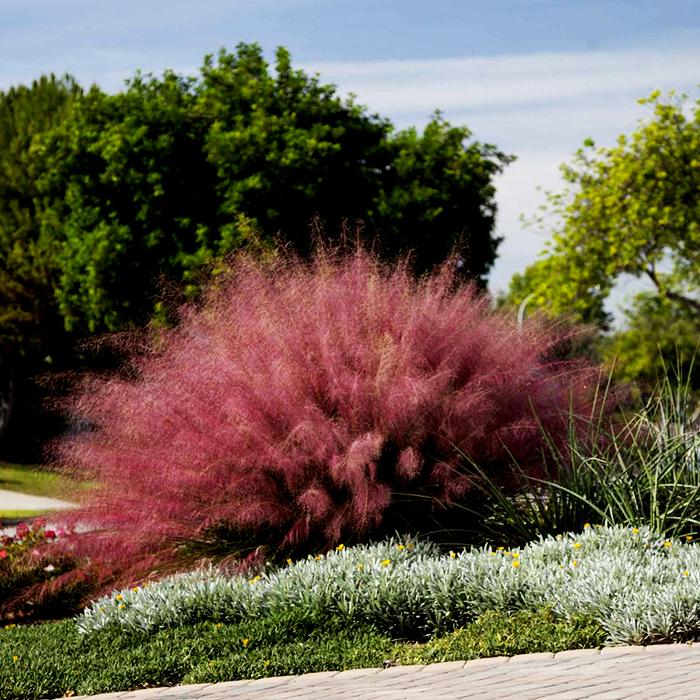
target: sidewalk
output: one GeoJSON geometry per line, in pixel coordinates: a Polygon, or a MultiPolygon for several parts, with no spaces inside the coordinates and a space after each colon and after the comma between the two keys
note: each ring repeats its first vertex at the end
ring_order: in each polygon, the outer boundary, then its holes
{"type": "Polygon", "coordinates": [[[540,699],[579,700],[583,698],[602,700],[655,700],[669,698],[676,700],[700,698],[700,643],[637,647],[612,647],[601,650],[576,650],[553,654],[545,653],[438,664],[331,672],[244,681],[171,687],[89,696],[94,700],[222,700],[241,698],[248,700],[288,700],[297,699],[320,700],[379,700],[440,700],[470,698],[488,700],[533,700],[540,699]]]}
{"type": "MultiPolygon", "coordinates": [[[[0,511],[47,511],[50,519],[51,511],[62,510],[75,507],[75,504],[65,501],[53,498],[29,495],[23,493],[0,489],[0,511]]],[[[7,520],[0,518],[0,536],[14,536],[16,530],[16,526],[9,523],[17,523],[18,519],[7,520]]],[[[27,519],[29,522],[35,518],[32,517],[27,519]]],[[[52,522],[47,525],[52,528],[52,522]]]]}
{"type": "Polygon", "coordinates": [[[0,510],[43,510],[47,511],[70,508],[75,504],[53,498],[30,495],[18,492],[0,489],[0,510]]]}

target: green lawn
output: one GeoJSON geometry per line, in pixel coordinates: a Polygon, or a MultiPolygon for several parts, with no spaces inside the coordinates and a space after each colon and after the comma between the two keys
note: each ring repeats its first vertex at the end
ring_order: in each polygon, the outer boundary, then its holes
{"type": "Polygon", "coordinates": [[[81,636],[71,621],[32,626],[0,628],[0,697],[10,700],[32,700],[36,698],[88,694],[179,684],[205,683],[354,668],[380,667],[386,659],[399,664],[417,664],[546,651],[550,652],[601,646],[606,636],[599,624],[583,619],[568,621],[558,620],[548,611],[512,613],[488,612],[456,632],[422,643],[393,638],[369,625],[350,625],[341,620],[309,618],[295,613],[245,620],[235,624],[205,621],[150,633],[130,634],[117,629],[81,636]]]}
{"type": "Polygon", "coordinates": [[[6,510],[0,509],[0,517],[4,520],[10,520],[14,521],[21,520],[27,520],[35,518],[43,514],[44,511],[40,510],[6,510]]]}
{"type": "MultiPolygon", "coordinates": [[[[74,489],[75,482],[59,474],[37,466],[29,465],[19,465],[0,462],[0,489],[37,496],[50,497],[65,500],[72,500],[71,493],[74,489]]],[[[30,510],[4,509],[0,508],[0,519],[7,520],[30,520],[42,514],[43,510],[30,510]]]]}
{"type": "Polygon", "coordinates": [[[0,462],[0,489],[14,491],[32,495],[59,498],[66,498],[74,484],[71,480],[56,473],[33,465],[19,465],[0,462]]]}

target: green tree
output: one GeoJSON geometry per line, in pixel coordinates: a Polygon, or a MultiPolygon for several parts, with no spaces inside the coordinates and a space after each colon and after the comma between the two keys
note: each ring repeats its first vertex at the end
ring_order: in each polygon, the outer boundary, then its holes
{"type": "Polygon", "coordinates": [[[690,117],[684,113],[685,96],[664,102],[657,91],[640,103],[653,105],[654,118],[644,123],[630,136],[621,135],[615,147],[597,149],[590,139],[575,155],[572,163],[561,167],[569,186],[563,193],[548,195],[548,211],[560,218],[542,261],[526,272],[527,285],[520,276],[514,279],[513,288],[522,296],[523,292],[541,294],[543,304],[555,311],[574,310],[582,316],[596,317],[599,298],[607,296],[616,278],[624,273],[646,278],[653,283],[659,295],[686,308],[700,311],[697,295],[700,288],[700,179],[700,99],[690,117]]]}
{"type": "Polygon", "coordinates": [[[0,193],[0,342],[8,355],[32,352],[24,374],[38,373],[49,356],[55,369],[73,369],[88,359],[85,351],[75,352],[76,342],[100,333],[139,326],[155,317],[166,318],[173,303],[195,298],[204,274],[244,245],[273,251],[280,242],[305,256],[312,248],[311,224],[330,238],[337,236],[345,223],[358,228],[389,259],[413,249],[416,270],[423,272],[455,250],[463,256],[465,273],[483,286],[500,241],[493,235],[495,210],[493,177],[511,160],[492,146],[474,142],[468,129],[451,126],[437,114],[420,135],[414,128],[396,132],[387,120],[338,95],[335,88],[292,67],[289,53],[280,47],[271,66],[265,60],[259,45],[240,44],[235,51],[207,57],[198,77],[183,77],[169,71],[159,78],[137,74],[120,93],[108,95],[95,86],[83,94],[72,80],[41,79],[32,89],[19,88],[4,95],[5,113],[0,114],[0,128],[9,133],[0,193]],[[22,121],[13,123],[15,103],[24,105],[22,121]]]}
{"type": "MultiPolygon", "coordinates": [[[[46,204],[37,186],[42,170],[41,160],[37,158],[35,148],[42,135],[64,121],[81,90],[70,77],[44,76],[29,86],[18,86],[0,94],[0,440],[10,431],[12,414],[17,415],[15,397],[17,393],[26,394],[26,376],[35,372],[53,338],[65,338],[62,319],[52,301],[57,277],[58,266],[56,241],[43,227],[46,204]]],[[[25,401],[20,407],[20,414],[26,405],[25,401]]]]}
{"type": "Polygon", "coordinates": [[[589,138],[562,171],[568,186],[562,193],[549,193],[545,213],[557,217],[553,236],[542,257],[511,282],[509,301],[516,306],[527,299],[528,307],[537,307],[550,314],[569,314],[582,321],[595,322],[605,329],[608,319],[602,306],[619,276],[626,273],[652,282],[654,292],[639,296],[628,313],[629,330],[608,345],[609,352],[621,352],[620,368],[629,362],[625,375],[649,377],[658,363],[659,350],[652,341],[655,335],[667,356],[674,338],[687,350],[697,342],[700,314],[700,99],[690,105],[688,96],[671,94],[664,100],[657,91],[639,103],[651,106],[654,116],[641,124],[630,136],[622,135],[612,148],[597,148],[589,138]],[[664,318],[673,324],[674,334],[657,335],[670,325],[660,323],[664,318]]]}
{"type": "Polygon", "coordinates": [[[56,296],[67,327],[87,334],[145,322],[157,304],[163,279],[193,287],[200,267],[248,243],[270,247],[282,241],[304,256],[311,250],[310,222],[319,220],[326,235],[334,237],[343,223],[362,223],[364,232],[388,258],[413,249],[417,271],[424,271],[456,249],[466,259],[465,271],[483,286],[499,242],[493,235],[495,207],[492,179],[510,159],[491,146],[468,141],[470,131],[452,127],[437,114],[420,136],[414,129],[394,133],[390,122],[337,95],[335,88],[292,68],[288,51],[279,48],[272,71],[258,46],[241,44],[235,52],[206,58],[199,79],[185,79],[168,72],[162,79],[136,77],[122,94],[107,95],[94,88],[77,103],[70,117],[43,141],[47,175],[40,182],[41,191],[54,203],[47,218],[62,243],[56,296]]]}
{"type": "Polygon", "coordinates": [[[700,389],[700,318],[693,309],[654,293],[640,293],[624,314],[624,329],[604,338],[602,345],[603,355],[610,361],[615,360],[616,373],[619,378],[639,383],[645,389],[652,389],[666,373],[674,380],[677,375],[697,393],[700,389]]]}
{"type": "Polygon", "coordinates": [[[39,138],[65,119],[81,90],[69,76],[60,79],[50,76],[40,78],[29,87],[21,86],[0,94],[0,354],[6,362],[31,353],[42,346],[47,336],[63,325],[50,302],[57,268],[57,242],[45,229],[46,204],[37,186],[43,167],[35,151],[39,138]]]}
{"type": "Polygon", "coordinates": [[[161,278],[180,280],[191,256],[201,255],[207,244],[207,229],[220,223],[216,193],[216,174],[201,150],[208,124],[196,113],[192,82],[167,72],[161,81],[137,76],[124,92],[109,96],[94,87],[76,104],[71,115],[42,141],[41,151],[46,167],[38,186],[51,203],[45,220],[54,240],[60,241],[56,302],[67,329],[81,334],[122,328],[125,324],[145,322],[153,310],[161,278]]]}
{"type": "Polygon", "coordinates": [[[422,272],[441,262],[449,251],[459,252],[465,263],[464,273],[485,289],[487,275],[496,257],[497,248],[502,240],[493,235],[496,210],[493,177],[515,158],[503,154],[495,146],[476,142],[465,145],[472,133],[465,127],[453,127],[437,112],[420,135],[413,127],[399,132],[389,139],[387,145],[390,156],[382,174],[380,191],[375,197],[370,221],[381,234],[381,242],[388,255],[396,255],[409,250],[414,250],[417,270],[422,272]]]}

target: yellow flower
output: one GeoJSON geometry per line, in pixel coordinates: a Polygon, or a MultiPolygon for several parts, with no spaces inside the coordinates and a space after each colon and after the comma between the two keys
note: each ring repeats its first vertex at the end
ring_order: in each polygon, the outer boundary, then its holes
{"type": "Polygon", "coordinates": [[[13,662],[17,662],[19,658],[17,655],[13,655],[12,658],[13,662]]]}
{"type": "Polygon", "coordinates": [[[520,553],[518,552],[515,552],[511,553],[511,555],[514,559],[518,559],[520,557],[520,553]]]}
{"type": "Polygon", "coordinates": [[[138,592],[140,590],[138,586],[135,586],[131,588],[132,592],[138,592]]]}
{"type": "Polygon", "coordinates": [[[12,623],[13,624],[9,624],[5,625],[5,629],[12,629],[16,627],[16,624],[12,623]]]}
{"type": "Polygon", "coordinates": [[[247,638],[245,638],[241,640],[242,645],[245,647],[247,647],[249,643],[249,639],[247,638]]]}
{"type": "Polygon", "coordinates": [[[573,546],[574,549],[580,549],[582,545],[581,544],[580,542],[574,542],[572,546],[573,546]]]}
{"type": "Polygon", "coordinates": [[[516,559],[512,562],[512,566],[515,568],[521,567],[520,566],[520,561],[517,559],[516,559]]]}
{"type": "Polygon", "coordinates": [[[364,565],[361,563],[359,563],[356,568],[357,568],[358,571],[362,571],[364,569],[364,565]]]}
{"type": "Polygon", "coordinates": [[[345,545],[341,543],[336,547],[336,551],[342,551],[345,549],[345,545]]]}
{"type": "Polygon", "coordinates": [[[125,607],[126,607],[124,603],[122,603],[118,606],[120,610],[121,609],[125,609],[125,607]]]}
{"type": "Polygon", "coordinates": [[[117,594],[115,598],[116,601],[121,601],[123,600],[123,596],[121,594],[117,594]]]}
{"type": "Polygon", "coordinates": [[[254,584],[261,580],[261,576],[260,575],[256,575],[256,576],[249,580],[249,584],[254,584]]]}
{"type": "Polygon", "coordinates": [[[632,533],[636,535],[637,534],[639,533],[639,529],[635,527],[632,528],[632,533]]]}
{"type": "Polygon", "coordinates": [[[385,559],[381,561],[382,566],[387,567],[391,565],[391,560],[387,559],[385,559]]]}
{"type": "Polygon", "coordinates": [[[687,542],[693,541],[691,540],[693,539],[692,535],[686,535],[685,538],[687,542]]]}
{"type": "Polygon", "coordinates": [[[663,544],[663,545],[665,548],[669,548],[672,546],[672,542],[668,540],[666,540],[663,544]]]}
{"type": "Polygon", "coordinates": [[[214,624],[215,629],[220,629],[222,627],[222,623],[221,622],[214,624]]]}
{"type": "Polygon", "coordinates": [[[583,529],[589,529],[591,527],[590,523],[586,522],[583,527],[585,528],[583,529]]]}
{"type": "Polygon", "coordinates": [[[455,559],[457,555],[456,554],[454,551],[450,551],[449,554],[449,555],[451,559],[455,559]]]}
{"type": "Polygon", "coordinates": [[[323,554],[319,554],[315,556],[315,560],[322,560],[323,558],[323,554]]]}
{"type": "Polygon", "coordinates": [[[684,577],[688,577],[689,576],[689,572],[688,570],[684,570],[682,573],[682,574],[684,577]]]}
{"type": "Polygon", "coordinates": [[[396,547],[399,551],[403,551],[406,548],[405,545],[401,544],[397,544],[396,547]]]}
{"type": "Polygon", "coordinates": [[[291,558],[287,558],[286,562],[287,562],[288,565],[292,565],[293,564],[293,560],[291,558]]]}
{"type": "Polygon", "coordinates": [[[264,660],[263,663],[263,665],[266,669],[270,664],[270,660],[264,660]]]}
{"type": "Polygon", "coordinates": [[[499,546],[498,548],[497,546],[497,551],[503,551],[504,549],[504,547],[503,546],[499,546]]]}
{"type": "Polygon", "coordinates": [[[571,563],[573,567],[577,566],[578,563],[577,560],[572,560],[572,562],[571,563]]]}

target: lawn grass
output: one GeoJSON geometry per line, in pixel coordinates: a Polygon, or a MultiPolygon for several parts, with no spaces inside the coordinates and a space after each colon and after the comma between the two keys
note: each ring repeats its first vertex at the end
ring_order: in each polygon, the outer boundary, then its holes
{"type": "Polygon", "coordinates": [[[0,461],[0,489],[24,493],[31,495],[58,498],[65,498],[75,485],[73,481],[57,473],[38,466],[11,464],[0,461]]]}
{"type": "Polygon", "coordinates": [[[348,625],[337,619],[318,619],[293,613],[246,620],[236,624],[202,622],[151,633],[136,634],[114,629],[81,636],[72,621],[0,630],[0,697],[9,700],[55,697],[191,683],[214,682],[356,668],[378,667],[388,660],[402,665],[546,651],[553,652],[601,645],[606,633],[594,622],[584,620],[558,621],[549,610],[516,613],[488,612],[467,626],[448,635],[422,644],[393,639],[370,625],[348,625]]]}
{"type": "Polygon", "coordinates": [[[5,520],[17,521],[18,520],[27,520],[35,518],[43,514],[44,510],[16,510],[0,509],[0,519],[5,520]]]}

